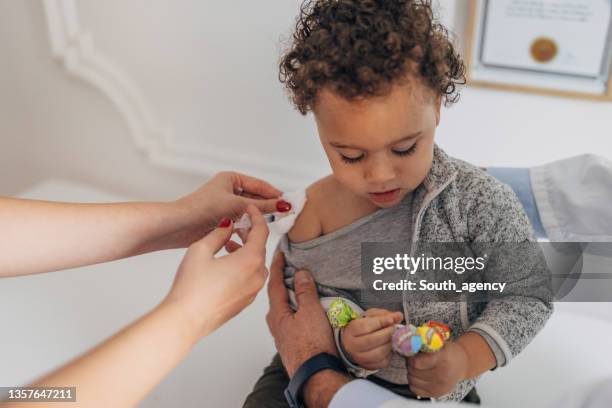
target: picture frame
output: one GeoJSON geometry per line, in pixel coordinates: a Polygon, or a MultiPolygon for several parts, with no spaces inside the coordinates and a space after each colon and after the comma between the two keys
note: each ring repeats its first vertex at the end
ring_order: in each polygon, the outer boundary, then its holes
{"type": "Polygon", "coordinates": [[[470,86],[606,101],[612,101],[612,0],[558,0],[552,3],[534,0],[469,0],[469,19],[466,41],[467,79],[470,86]]]}

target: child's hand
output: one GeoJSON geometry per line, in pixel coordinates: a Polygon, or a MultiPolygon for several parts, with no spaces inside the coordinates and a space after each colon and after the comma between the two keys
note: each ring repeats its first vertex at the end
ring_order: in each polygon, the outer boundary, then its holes
{"type": "Polygon", "coordinates": [[[418,353],[417,355],[407,358],[408,376],[408,380],[410,388],[417,396],[424,397],[437,398],[447,394],[454,389],[457,383],[462,380],[467,378],[468,364],[468,357],[463,347],[456,343],[448,342],[442,350],[434,353],[418,353]]]}
{"type": "Polygon", "coordinates": [[[344,350],[349,354],[349,358],[360,366],[369,370],[374,370],[386,367],[390,362],[392,350],[391,345],[391,338],[395,329],[395,324],[399,323],[403,320],[403,316],[401,312],[391,312],[387,310],[374,308],[366,311],[363,317],[352,320],[342,331],[341,337],[344,350]]]}

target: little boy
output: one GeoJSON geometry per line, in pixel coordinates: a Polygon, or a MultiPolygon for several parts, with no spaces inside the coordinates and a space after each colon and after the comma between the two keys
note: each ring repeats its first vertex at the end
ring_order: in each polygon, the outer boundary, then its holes
{"type": "MultiPolygon", "coordinates": [[[[405,242],[408,249],[421,242],[502,243],[533,242],[533,231],[514,192],[473,165],[448,157],[433,141],[440,118],[440,104],[456,102],[456,85],[464,82],[464,65],[448,37],[447,31],[434,19],[430,0],[321,0],[304,2],[291,45],[280,65],[281,77],[300,113],[313,112],[321,143],[334,173],[307,188],[308,201],[289,234],[282,239],[280,249],[286,256],[286,283],[291,288],[293,274],[300,269],[310,269],[321,296],[343,297],[359,303],[361,287],[360,247],[361,242],[405,242]]],[[[546,296],[494,300],[487,303],[449,302],[422,302],[406,294],[396,303],[369,301],[358,304],[365,313],[335,334],[340,356],[354,375],[365,377],[404,396],[478,402],[474,387],[478,375],[507,363],[531,341],[552,313],[552,305],[546,296]],[[406,319],[417,326],[430,320],[442,321],[451,328],[453,339],[438,354],[404,358],[392,352],[391,337],[396,324],[406,319]]],[[[277,355],[245,402],[245,407],[287,407],[282,393],[289,380],[277,355]]],[[[482,279],[495,279],[528,286],[539,282],[531,272],[541,267],[534,261],[503,276],[483,275],[482,279]]]]}

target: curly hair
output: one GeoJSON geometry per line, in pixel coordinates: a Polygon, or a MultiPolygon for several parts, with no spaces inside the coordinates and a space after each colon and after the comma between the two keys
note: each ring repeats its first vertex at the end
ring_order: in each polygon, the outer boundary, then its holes
{"type": "Polygon", "coordinates": [[[388,91],[391,85],[407,77],[407,74],[417,74],[448,105],[458,101],[457,84],[465,84],[465,65],[455,49],[446,28],[435,20],[431,0],[305,0],[302,4],[293,35],[291,45],[281,58],[279,79],[285,85],[296,108],[304,115],[312,109],[318,92],[325,86],[331,86],[334,91],[346,99],[383,95],[388,91]]]}

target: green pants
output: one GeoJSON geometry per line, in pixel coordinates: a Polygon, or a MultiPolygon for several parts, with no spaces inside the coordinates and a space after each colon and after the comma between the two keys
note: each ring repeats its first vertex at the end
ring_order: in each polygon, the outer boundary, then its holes
{"type": "MultiPolygon", "coordinates": [[[[284,396],[284,391],[289,382],[289,378],[286,372],[279,355],[277,353],[273,358],[271,364],[264,369],[263,375],[259,378],[254,387],[252,392],[248,395],[242,408],[289,408],[284,396]]],[[[416,399],[416,395],[405,385],[397,385],[375,377],[371,376],[367,379],[403,397],[416,399]]],[[[462,402],[480,404],[480,399],[475,389],[471,389],[462,402]]]]}

